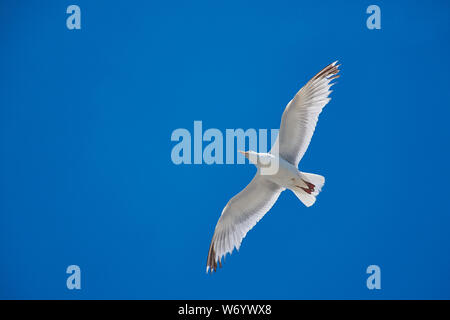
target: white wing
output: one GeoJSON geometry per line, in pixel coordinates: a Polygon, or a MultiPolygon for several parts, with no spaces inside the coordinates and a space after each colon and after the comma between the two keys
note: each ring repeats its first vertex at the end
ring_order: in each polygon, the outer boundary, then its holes
{"type": "Polygon", "coordinates": [[[231,254],[235,247],[238,250],[243,239],[247,233],[272,207],[284,189],[266,179],[257,172],[255,176],[245,189],[231,199],[223,210],[216,226],[214,234],[211,242],[207,260],[207,267],[206,271],[212,270],[216,271],[218,262],[221,267],[221,260],[227,253],[231,254]]]}
{"type": "Polygon", "coordinates": [[[337,73],[339,72],[338,65],[334,62],[326,67],[310,80],[296,95],[288,104],[283,114],[278,137],[271,151],[272,153],[276,152],[277,148],[280,156],[287,161],[297,166],[307,149],[309,145],[317,123],[319,115],[324,107],[331,99],[328,97],[331,92],[330,87],[334,84],[329,82],[338,77],[337,73]]]}

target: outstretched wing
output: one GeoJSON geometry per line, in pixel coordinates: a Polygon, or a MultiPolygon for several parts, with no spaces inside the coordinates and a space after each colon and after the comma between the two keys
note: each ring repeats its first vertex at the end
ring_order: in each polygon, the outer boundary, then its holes
{"type": "Polygon", "coordinates": [[[278,149],[279,155],[284,159],[294,165],[297,166],[307,149],[309,145],[317,123],[319,115],[324,107],[331,99],[328,97],[331,92],[330,87],[334,84],[329,82],[338,77],[339,67],[341,65],[336,65],[337,61],[326,67],[311,79],[296,95],[288,104],[283,114],[278,137],[271,151],[273,153],[278,149]]]}
{"type": "Polygon", "coordinates": [[[231,199],[223,210],[216,226],[214,234],[210,246],[207,261],[207,267],[206,272],[217,269],[217,264],[221,265],[221,260],[227,253],[231,254],[235,247],[238,250],[243,239],[247,233],[272,207],[284,189],[266,179],[257,172],[255,176],[245,189],[231,199]]]}

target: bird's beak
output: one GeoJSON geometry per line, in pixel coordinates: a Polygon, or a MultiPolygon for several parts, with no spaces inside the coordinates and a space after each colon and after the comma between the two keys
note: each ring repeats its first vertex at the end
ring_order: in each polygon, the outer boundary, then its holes
{"type": "Polygon", "coordinates": [[[249,152],[242,151],[238,151],[245,156],[247,159],[249,155],[249,152]]]}

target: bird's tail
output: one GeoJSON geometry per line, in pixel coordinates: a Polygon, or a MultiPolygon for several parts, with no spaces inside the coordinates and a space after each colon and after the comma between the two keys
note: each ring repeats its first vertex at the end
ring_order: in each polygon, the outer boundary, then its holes
{"type": "Polygon", "coordinates": [[[296,186],[295,188],[291,189],[295,194],[302,202],[304,204],[308,207],[312,206],[316,202],[316,197],[320,192],[325,182],[325,178],[319,175],[301,172],[302,179],[306,187],[296,186]]]}

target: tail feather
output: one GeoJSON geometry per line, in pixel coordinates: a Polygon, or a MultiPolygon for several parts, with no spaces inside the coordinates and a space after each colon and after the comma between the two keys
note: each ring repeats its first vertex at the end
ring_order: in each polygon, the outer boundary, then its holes
{"type": "Polygon", "coordinates": [[[302,179],[306,187],[297,187],[292,189],[295,195],[308,207],[312,206],[316,200],[316,196],[320,193],[323,186],[325,182],[325,178],[319,175],[301,172],[302,179]]]}

